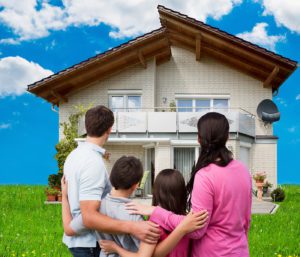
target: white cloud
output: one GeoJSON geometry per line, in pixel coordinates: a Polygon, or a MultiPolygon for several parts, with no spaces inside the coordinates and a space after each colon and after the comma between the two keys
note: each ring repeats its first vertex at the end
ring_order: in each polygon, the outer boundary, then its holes
{"type": "Polygon", "coordinates": [[[5,129],[7,129],[11,127],[11,124],[7,123],[1,123],[0,126],[0,130],[5,129]]]}
{"type": "Polygon", "coordinates": [[[268,27],[268,23],[257,23],[253,28],[251,32],[246,32],[240,33],[235,36],[237,36],[244,39],[244,40],[249,41],[255,44],[257,44],[270,50],[275,51],[276,43],[285,41],[285,36],[283,35],[268,35],[266,28],[268,27]]]}
{"type": "Polygon", "coordinates": [[[84,25],[91,26],[96,26],[101,23],[105,23],[114,29],[110,32],[110,37],[132,37],[152,30],[160,26],[156,5],[161,4],[200,20],[204,21],[209,17],[216,19],[220,19],[221,17],[230,13],[234,6],[240,4],[243,0],[218,0],[218,4],[210,0],[192,0],[184,1],[176,0],[171,2],[167,0],[156,0],[152,1],[146,0],[132,0],[128,1],[120,0],[103,1],[95,0],[87,0],[83,1],[75,0],[62,0],[63,6],[60,7],[49,4],[47,0],[41,1],[41,7],[37,9],[37,0],[0,0],[0,5],[3,9],[0,13],[0,20],[14,32],[17,38],[2,39],[0,43],[14,44],[20,41],[39,38],[47,36],[51,31],[64,29],[70,26],[80,26],[84,25]]]}
{"type": "Polygon", "coordinates": [[[278,96],[275,100],[281,105],[285,107],[287,107],[288,106],[285,100],[279,97],[278,96]]]}
{"type": "Polygon", "coordinates": [[[15,57],[7,57],[0,59],[0,97],[4,97],[10,95],[21,95],[26,91],[27,85],[39,80],[54,73],[49,70],[42,68],[38,63],[30,62],[23,58],[18,56],[15,57]]]}
{"type": "Polygon", "coordinates": [[[294,133],[296,131],[296,127],[294,126],[289,128],[288,129],[288,130],[290,133],[294,133]]]}
{"type": "Polygon", "coordinates": [[[273,15],[278,26],[284,26],[290,30],[292,31],[300,34],[300,1],[298,0],[260,0],[259,2],[263,5],[264,9],[263,15],[273,15]]]}
{"type": "Polygon", "coordinates": [[[296,100],[300,100],[300,94],[296,96],[296,100]]]}

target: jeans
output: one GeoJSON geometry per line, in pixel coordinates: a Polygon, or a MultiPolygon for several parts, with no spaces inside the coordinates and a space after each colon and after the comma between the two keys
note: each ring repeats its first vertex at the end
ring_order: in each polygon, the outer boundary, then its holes
{"type": "Polygon", "coordinates": [[[99,257],[100,253],[100,248],[98,244],[98,242],[96,247],[81,247],[69,248],[70,252],[72,253],[73,257],[99,257]]]}

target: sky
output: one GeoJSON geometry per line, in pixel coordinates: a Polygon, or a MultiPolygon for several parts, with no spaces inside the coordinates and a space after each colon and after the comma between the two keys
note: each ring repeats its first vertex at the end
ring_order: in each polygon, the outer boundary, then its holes
{"type": "MultiPolygon", "coordinates": [[[[184,1],[114,0],[109,1],[99,0],[21,0],[0,0],[0,165],[0,184],[47,184],[48,174],[57,173],[57,164],[54,158],[55,152],[55,145],[58,141],[58,113],[52,110],[51,105],[42,99],[26,92],[27,85],[89,58],[138,36],[160,27],[157,5],[160,4],[185,14],[296,61],[300,62],[300,0],[294,0],[275,0],[188,0],[184,1]]],[[[300,184],[300,150],[300,73],[299,67],[281,87],[278,95],[273,98],[281,113],[281,120],[274,124],[274,135],[279,136],[278,147],[278,183],[283,184],[300,184]]]]}

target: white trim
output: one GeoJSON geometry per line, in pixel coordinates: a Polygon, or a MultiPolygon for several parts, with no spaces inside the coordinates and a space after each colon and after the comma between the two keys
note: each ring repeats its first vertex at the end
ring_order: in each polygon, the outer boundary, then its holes
{"type": "MultiPolygon", "coordinates": [[[[110,143],[146,143],[157,143],[162,142],[160,143],[166,142],[170,143],[170,139],[168,138],[133,138],[123,137],[121,138],[109,138],[107,142],[110,143]]],[[[75,141],[78,142],[83,142],[87,139],[85,138],[76,138],[75,141]]]]}
{"type": "Polygon", "coordinates": [[[240,140],[240,147],[251,148],[252,146],[252,144],[247,142],[241,142],[240,140]]]}
{"type": "Polygon", "coordinates": [[[206,100],[215,99],[230,99],[230,94],[221,94],[223,95],[217,94],[175,94],[175,98],[186,99],[192,99],[190,98],[197,99],[208,99],[206,100]]]}
{"type": "Polygon", "coordinates": [[[107,93],[108,91],[108,95],[142,95],[142,90],[137,90],[133,89],[135,90],[108,90],[107,93]]]}
{"type": "Polygon", "coordinates": [[[171,140],[171,145],[175,147],[177,146],[184,147],[190,147],[199,146],[199,144],[197,140],[171,140]]]}

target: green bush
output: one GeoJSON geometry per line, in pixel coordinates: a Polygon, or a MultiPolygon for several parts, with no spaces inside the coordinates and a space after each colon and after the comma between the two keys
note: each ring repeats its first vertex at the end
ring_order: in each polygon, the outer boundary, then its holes
{"type": "Polygon", "coordinates": [[[277,188],[271,192],[271,196],[273,201],[280,202],[282,202],[285,198],[285,193],[283,189],[281,188],[277,188]]]}

